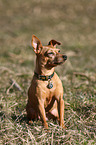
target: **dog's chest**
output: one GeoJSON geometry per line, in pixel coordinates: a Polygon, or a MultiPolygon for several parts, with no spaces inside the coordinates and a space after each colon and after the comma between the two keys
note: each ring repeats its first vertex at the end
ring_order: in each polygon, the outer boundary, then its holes
{"type": "Polygon", "coordinates": [[[44,104],[46,108],[49,104],[50,104],[53,99],[54,95],[54,91],[49,91],[46,96],[44,104]]]}

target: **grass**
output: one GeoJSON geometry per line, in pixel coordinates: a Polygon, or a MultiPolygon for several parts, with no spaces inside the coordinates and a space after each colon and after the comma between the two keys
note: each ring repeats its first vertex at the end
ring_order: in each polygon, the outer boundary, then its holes
{"type": "Polygon", "coordinates": [[[57,144],[74,145],[78,144],[83,145],[96,145],[96,49],[96,29],[96,7],[95,9],[96,1],[94,0],[78,0],[74,0],[70,1],[62,0],[61,1],[57,0],[55,2],[50,0],[46,1],[42,0],[34,1],[16,0],[18,1],[9,0],[11,1],[1,0],[0,3],[1,7],[0,20],[0,131],[0,144],[4,144],[9,145],[18,144],[22,145],[23,144],[50,144],[52,145],[57,144]],[[34,62],[35,56],[30,45],[32,34],[34,34],[39,37],[43,44],[47,44],[49,40],[54,38],[62,43],[60,47],[62,53],[64,53],[69,57],[65,64],[56,68],[56,72],[58,73],[63,84],[64,89],[65,111],[65,124],[68,129],[64,130],[58,126],[58,122],[48,121],[49,129],[48,133],[42,126],[41,121],[34,121],[32,125],[28,124],[25,108],[27,101],[27,91],[31,81],[34,70],[34,62]],[[19,85],[19,88],[16,86],[19,85]]]}

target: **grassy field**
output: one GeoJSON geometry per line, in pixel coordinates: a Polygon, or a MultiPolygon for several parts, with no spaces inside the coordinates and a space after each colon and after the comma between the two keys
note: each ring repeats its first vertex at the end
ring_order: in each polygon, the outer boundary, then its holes
{"type": "Polygon", "coordinates": [[[0,0],[0,145],[11,145],[15,144],[22,145],[40,145],[38,144],[47,145],[54,145],[58,144],[65,145],[96,145],[96,0],[54,0],[28,0],[30,1],[22,0],[0,0]],[[26,112],[25,108],[27,101],[27,91],[30,84],[31,80],[34,70],[34,64],[35,55],[30,44],[31,40],[32,34],[34,34],[41,40],[43,44],[47,44],[49,40],[54,39],[59,41],[63,44],[59,47],[61,50],[61,52],[67,55],[68,59],[65,64],[60,66],[55,69],[59,76],[62,81],[64,89],[65,111],[65,124],[67,128],[66,131],[59,127],[58,122],[48,121],[49,129],[48,133],[42,126],[41,121],[34,121],[32,125],[29,125],[26,116],[26,112]]]}

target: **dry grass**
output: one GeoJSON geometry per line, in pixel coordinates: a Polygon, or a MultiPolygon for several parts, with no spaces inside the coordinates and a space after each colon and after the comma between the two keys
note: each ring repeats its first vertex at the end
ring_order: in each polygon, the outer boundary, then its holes
{"type": "Polygon", "coordinates": [[[44,0],[32,1],[20,0],[15,1],[11,0],[10,1],[2,0],[0,2],[1,7],[0,20],[0,126],[0,144],[12,145],[15,144],[43,144],[49,144],[53,145],[58,144],[73,145],[77,144],[84,145],[96,145],[96,39],[95,41],[96,35],[96,1],[94,0],[88,1],[90,0],[66,0],[56,0],[55,2],[50,0],[46,1],[44,0]],[[41,39],[42,43],[44,44],[48,43],[49,40],[53,38],[61,42],[62,42],[61,51],[67,55],[68,59],[65,64],[56,68],[56,71],[59,75],[64,87],[65,113],[65,122],[67,129],[65,130],[59,127],[57,122],[48,121],[49,131],[44,130],[40,121],[34,121],[32,125],[29,125],[26,117],[26,113],[25,108],[27,100],[27,91],[30,84],[31,80],[34,70],[34,60],[35,56],[30,45],[31,35],[34,34],[41,39]]]}

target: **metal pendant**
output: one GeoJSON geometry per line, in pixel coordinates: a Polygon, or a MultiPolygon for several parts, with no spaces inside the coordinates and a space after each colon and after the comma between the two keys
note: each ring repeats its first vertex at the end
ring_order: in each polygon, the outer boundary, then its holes
{"type": "Polygon", "coordinates": [[[53,89],[53,85],[51,80],[48,80],[48,83],[47,88],[51,89],[52,87],[53,89]]]}

